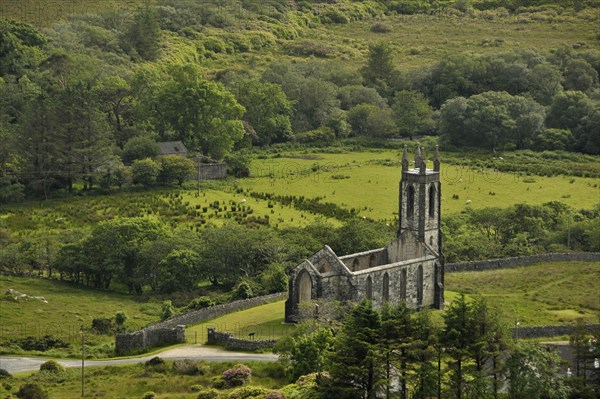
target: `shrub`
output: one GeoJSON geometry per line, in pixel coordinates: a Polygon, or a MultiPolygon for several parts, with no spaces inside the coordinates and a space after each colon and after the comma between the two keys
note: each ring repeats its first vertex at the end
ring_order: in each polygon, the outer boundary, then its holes
{"type": "Polygon", "coordinates": [[[92,327],[94,331],[98,334],[111,334],[113,330],[113,323],[111,319],[109,318],[98,318],[92,320],[92,327]]]}
{"type": "Polygon", "coordinates": [[[197,399],[215,399],[219,397],[219,392],[216,390],[211,388],[203,391],[198,394],[197,399]]]}
{"type": "Polygon", "coordinates": [[[145,366],[150,367],[158,366],[160,365],[164,365],[165,361],[161,358],[157,356],[154,357],[145,362],[145,366]]]}
{"type": "Polygon", "coordinates": [[[381,23],[375,23],[375,24],[371,26],[370,30],[375,33],[388,33],[392,30],[391,29],[388,25],[381,23]]]}
{"type": "Polygon", "coordinates": [[[223,389],[227,387],[227,383],[223,377],[224,376],[216,376],[212,378],[211,382],[213,387],[219,389],[223,389]]]}
{"type": "Polygon", "coordinates": [[[29,383],[20,387],[16,394],[17,398],[22,399],[46,399],[49,397],[47,393],[43,391],[39,385],[33,383],[29,383]]]}
{"type": "Polygon", "coordinates": [[[18,345],[22,349],[28,351],[46,351],[53,348],[66,348],[70,347],[70,344],[60,339],[54,337],[50,335],[46,335],[40,338],[36,338],[32,336],[29,336],[21,339],[13,340],[10,343],[18,345]]]}
{"type": "Polygon", "coordinates": [[[313,56],[323,58],[333,57],[337,49],[335,46],[316,41],[304,40],[306,41],[294,41],[286,44],[285,49],[290,55],[301,56],[307,57],[312,55],[313,56]]]}
{"type": "Polygon", "coordinates": [[[66,369],[61,365],[54,360],[50,360],[40,365],[40,371],[57,372],[62,372],[66,369]]]}
{"type": "Polygon", "coordinates": [[[206,296],[202,296],[202,297],[195,298],[187,305],[186,309],[196,310],[214,306],[214,302],[210,297],[206,296]]]}
{"type": "Polygon", "coordinates": [[[155,399],[156,397],[156,396],[155,392],[151,391],[150,391],[143,393],[142,399],[155,399]]]}
{"type": "Polygon", "coordinates": [[[286,399],[286,397],[282,392],[278,391],[272,391],[265,396],[265,399],[286,399]]]}
{"type": "Polygon", "coordinates": [[[190,359],[178,359],[173,362],[172,366],[175,373],[186,375],[191,375],[202,374],[202,370],[199,367],[197,362],[190,359]]]}
{"type": "Polygon", "coordinates": [[[3,369],[0,368],[0,379],[9,378],[13,377],[12,376],[7,370],[3,369]]]}
{"type": "Polygon", "coordinates": [[[136,184],[140,184],[146,186],[150,186],[156,183],[160,170],[160,165],[150,158],[146,158],[141,160],[136,160],[132,163],[131,167],[133,183],[136,184]]]}
{"type": "Polygon", "coordinates": [[[131,163],[135,160],[147,158],[151,158],[157,156],[160,152],[158,145],[154,140],[148,137],[143,136],[139,136],[130,139],[124,146],[123,151],[123,161],[127,163],[131,163]]]}
{"type": "Polygon", "coordinates": [[[236,300],[245,299],[251,298],[254,295],[250,286],[247,282],[241,282],[234,290],[232,294],[232,299],[236,300]]]}
{"type": "Polygon", "coordinates": [[[169,300],[167,300],[162,303],[161,318],[163,320],[165,320],[171,317],[175,314],[175,307],[174,309],[172,302],[169,300]]]}
{"type": "Polygon", "coordinates": [[[226,370],[221,374],[228,387],[232,387],[241,386],[247,383],[251,380],[251,369],[245,365],[241,364],[236,364],[233,368],[226,370]]]}
{"type": "Polygon", "coordinates": [[[189,159],[176,155],[167,155],[159,158],[160,170],[158,177],[159,181],[164,184],[168,184],[176,182],[180,187],[185,180],[195,172],[194,162],[189,159]]]}
{"type": "Polygon", "coordinates": [[[190,390],[193,392],[199,392],[203,391],[204,387],[203,386],[199,384],[195,384],[190,387],[190,390]]]}
{"type": "Polygon", "coordinates": [[[123,326],[126,321],[127,321],[128,317],[123,311],[118,311],[115,315],[115,322],[117,325],[118,326],[123,326]]]}

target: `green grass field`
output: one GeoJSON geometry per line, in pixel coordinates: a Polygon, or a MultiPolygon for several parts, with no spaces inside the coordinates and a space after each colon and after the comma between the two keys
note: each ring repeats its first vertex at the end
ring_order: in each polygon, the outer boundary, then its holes
{"type": "Polygon", "coordinates": [[[553,262],[521,267],[487,271],[475,272],[446,273],[446,289],[451,291],[446,299],[455,297],[455,293],[461,291],[469,295],[480,295],[487,299],[491,305],[497,308],[507,324],[514,325],[518,320],[522,326],[552,325],[569,324],[580,317],[589,323],[600,323],[600,262],[553,262]]]}
{"type": "MultiPolygon", "coordinates": [[[[119,293],[99,291],[63,282],[44,279],[0,276],[0,291],[3,295],[0,300],[0,342],[16,338],[24,338],[28,336],[38,337],[49,334],[68,342],[79,342],[79,328],[90,329],[93,318],[111,318],[119,311],[124,311],[128,317],[126,328],[138,329],[159,319],[161,305],[157,303],[144,303],[135,301],[135,297],[119,293]],[[4,295],[8,289],[13,289],[30,296],[44,296],[48,304],[34,299],[16,302],[4,295]]],[[[107,344],[114,344],[114,335],[97,335],[86,331],[88,345],[107,344]]]]}
{"type": "MultiPolygon", "coordinates": [[[[320,196],[325,197],[324,202],[332,202],[347,209],[355,208],[360,211],[360,215],[382,220],[392,220],[397,213],[398,186],[401,170],[397,164],[401,155],[397,150],[380,150],[336,154],[314,153],[291,154],[287,157],[258,160],[253,163],[252,175],[257,177],[238,181],[240,186],[256,192],[315,197],[320,196]],[[385,166],[385,162],[393,166],[385,166]]],[[[600,202],[600,190],[597,179],[562,176],[548,177],[533,176],[534,183],[527,183],[528,179],[515,173],[502,173],[491,170],[444,164],[442,158],[442,214],[457,213],[468,208],[505,207],[518,203],[540,204],[550,201],[559,201],[576,208],[590,208],[600,202]],[[453,195],[458,195],[460,199],[453,199],[453,195]],[[467,207],[466,200],[472,200],[467,207]]]]}
{"type": "Polygon", "coordinates": [[[191,326],[186,329],[186,338],[188,343],[202,343],[206,342],[207,336],[207,328],[216,328],[217,331],[231,333],[237,338],[244,339],[248,339],[248,334],[255,333],[254,339],[258,340],[277,339],[287,334],[295,326],[284,323],[284,306],[285,300],[276,302],[229,314],[210,321],[191,326]]]}

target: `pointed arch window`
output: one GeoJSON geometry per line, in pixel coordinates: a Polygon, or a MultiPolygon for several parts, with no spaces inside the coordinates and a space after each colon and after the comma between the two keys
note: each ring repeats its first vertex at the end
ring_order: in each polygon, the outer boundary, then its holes
{"type": "Polygon", "coordinates": [[[355,258],[353,261],[352,265],[352,269],[353,273],[354,271],[358,271],[359,269],[359,262],[358,258],[355,258]]]}
{"type": "Polygon", "coordinates": [[[400,274],[400,300],[402,301],[406,301],[407,299],[407,273],[406,269],[403,269],[400,274]]]}
{"type": "Polygon", "coordinates": [[[300,273],[298,280],[298,303],[303,303],[312,300],[312,280],[308,272],[305,270],[300,273]]]}
{"type": "Polygon", "coordinates": [[[429,188],[429,217],[434,219],[435,215],[435,210],[436,202],[435,204],[436,198],[436,190],[433,184],[429,188]]]}
{"type": "Polygon", "coordinates": [[[369,267],[372,267],[376,266],[376,259],[375,254],[371,254],[369,258],[369,267]]]}
{"type": "Polygon", "coordinates": [[[389,275],[387,272],[384,274],[383,281],[383,286],[382,295],[383,301],[384,303],[389,301],[389,275]]]}
{"type": "Polygon", "coordinates": [[[423,266],[419,264],[417,271],[417,305],[421,305],[423,302],[423,266]]]}
{"type": "Polygon", "coordinates": [[[373,298],[372,283],[372,279],[370,275],[367,279],[366,284],[366,298],[370,300],[374,299],[373,298]]]}
{"type": "Polygon", "coordinates": [[[409,185],[407,189],[407,216],[410,220],[414,218],[414,213],[415,191],[413,186],[409,185]]]}

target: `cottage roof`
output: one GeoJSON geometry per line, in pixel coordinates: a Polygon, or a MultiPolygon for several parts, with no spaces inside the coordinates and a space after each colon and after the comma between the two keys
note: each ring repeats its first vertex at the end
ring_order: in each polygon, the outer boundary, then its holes
{"type": "Polygon", "coordinates": [[[179,155],[186,156],[188,151],[184,144],[180,141],[170,141],[168,142],[159,142],[158,145],[161,155],[179,155]]]}

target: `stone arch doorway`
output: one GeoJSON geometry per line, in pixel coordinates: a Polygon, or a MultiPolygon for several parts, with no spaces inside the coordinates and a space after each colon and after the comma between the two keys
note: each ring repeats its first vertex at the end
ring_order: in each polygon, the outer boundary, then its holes
{"type": "Polygon", "coordinates": [[[299,275],[297,280],[298,282],[298,304],[310,301],[312,298],[312,280],[308,272],[304,270],[299,275]]]}

